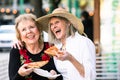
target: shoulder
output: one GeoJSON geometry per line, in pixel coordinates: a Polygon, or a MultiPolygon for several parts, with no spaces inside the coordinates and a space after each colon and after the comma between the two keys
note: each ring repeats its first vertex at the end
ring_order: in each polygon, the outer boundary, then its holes
{"type": "Polygon", "coordinates": [[[17,48],[11,48],[10,52],[18,52],[20,50],[17,48]]]}
{"type": "Polygon", "coordinates": [[[21,55],[19,53],[19,49],[15,48],[12,48],[10,51],[10,56],[16,56],[21,55]]]}
{"type": "Polygon", "coordinates": [[[76,33],[75,35],[77,40],[79,40],[79,42],[82,42],[80,43],[90,45],[94,47],[95,45],[94,44],[89,38],[79,34],[80,33],[76,33]]]}

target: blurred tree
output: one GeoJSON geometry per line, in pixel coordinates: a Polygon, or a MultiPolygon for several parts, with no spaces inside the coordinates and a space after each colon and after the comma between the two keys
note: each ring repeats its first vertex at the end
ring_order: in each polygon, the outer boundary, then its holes
{"type": "Polygon", "coordinates": [[[62,0],[50,0],[51,8],[50,12],[51,10],[51,12],[56,8],[58,8],[59,4],[61,1],[62,0]]]}
{"type": "Polygon", "coordinates": [[[30,0],[31,3],[34,7],[34,14],[38,17],[43,16],[43,11],[42,7],[43,3],[42,5],[42,0],[30,0]]]}
{"type": "MultiPolygon", "coordinates": [[[[30,0],[30,2],[34,7],[34,13],[37,17],[41,17],[41,16],[45,15],[45,13],[42,6],[43,4],[42,5],[42,0],[30,0]]],[[[51,4],[50,9],[50,13],[52,11],[56,8],[58,8],[59,4],[61,1],[62,0],[49,0],[50,2],[50,6],[51,4]]]]}

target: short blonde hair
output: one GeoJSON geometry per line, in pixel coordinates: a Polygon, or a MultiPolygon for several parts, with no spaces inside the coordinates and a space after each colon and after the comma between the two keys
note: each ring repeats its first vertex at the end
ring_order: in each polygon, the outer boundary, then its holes
{"type": "MultiPolygon", "coordinates": [[[[19,23],[24,20],[29,20],[34,22],[37,27],[38,31],[41,33],[42,32],[42,28],[38,26],[40,26],[40,24],[36,22],[36,18],[37,18],[34,14],[28,13],[30,14],[22,14],[18,16],[15,20],[15,25],[16,35],[17,39],[21,41],[22,43],[20,36],[20,34],[18,28],[19,23]]],[[[43,40],[42,36],[40,34],[39,42],[42,42],[43,40]]]]}

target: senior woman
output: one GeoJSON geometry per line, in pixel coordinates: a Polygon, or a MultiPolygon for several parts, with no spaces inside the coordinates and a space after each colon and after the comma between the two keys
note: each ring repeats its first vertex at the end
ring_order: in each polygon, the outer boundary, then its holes
{"type": "Polygon", "coordinates": [[[54,59],[57,70],[63,75],[63,80],[94,80],[95,78],[95,47],[92,41],[88,38],[82,35],[86,34],[84,33],[84,29],[81,20],[76,17],[75,16],[64,9],[60,8],[56,8],[52,13],[39,18],[37,20],[41,25],[47,28],[48,26],[48,36],[49,42],[55,45],[58,49],[62,50],[63,54],[64,55],[58,54],[56,55],[58,56],[54,56],[54,59]]]}
{"type": "MultiPolygon", "coordinates": [[[[36,17],[35,15],[31,14],[21,14],[23,15],[19,15],[15,20],[15,26],[17,39],[22,42],[23,48],[19,50],[18,48],[12,48],[10,52],[9,67],[9,79],[12,80],[49,80],[48,78],[43,76],[37,75],[37,74],[33,72],[33,68],[29,68],[28,65],[31,62],[41,61],[46,60],[49,62],[47,63],[45,64],[47,65],[42,66],[41,69],[49,71],[52,71],[52,73],[57,73],[55,72],[59,73],[58,72],[55,67],[54,62],[52,57],[50,57],[44,53],[44,50],[48,48],[49,46],[49,44],[48,43],[43,41],[43,37],[44,37],[43,35],[41,26],[35,21],[36,17]]],[[[62,76],[58,77],[54,80],[62,80],[62,76]]]]}

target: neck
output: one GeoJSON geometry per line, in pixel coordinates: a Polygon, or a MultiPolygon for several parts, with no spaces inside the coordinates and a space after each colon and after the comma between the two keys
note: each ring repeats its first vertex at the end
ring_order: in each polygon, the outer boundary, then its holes
{"type": "Polygon", "coordinates": [[[61,50],[65,50],[66,46],[66,38],[62,39],[61,40],[62,45],[61,50]]]}
{"type": "Polygon", "coordinates": [[[27,46],[26,47],[28,51],[32,54],[37,54],[41,51],[42,51],[44,44],[43,46],[43,42],[40,46],[40,43],[35,43],[37,44],[31,44],[27,46]]]}
{"type": "Polygon", "coordinates": [[[66,44],[66,38],[67,38],[65,34],[60,40],[63,46],[64,45],[66,44]]]}

